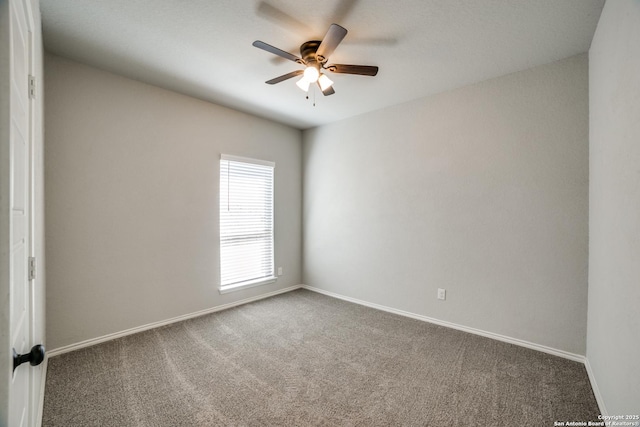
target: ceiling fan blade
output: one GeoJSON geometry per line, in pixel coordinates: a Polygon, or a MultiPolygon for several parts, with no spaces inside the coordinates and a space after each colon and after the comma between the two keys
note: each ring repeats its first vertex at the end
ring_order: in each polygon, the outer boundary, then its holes
{"type": "Polygon", "coordinates": [[[334,94],[335,92],[335,90],[333,88],[333,86],[328,87],[327,89],[323,90],[322,89],[319,82],[317,82],[318,87],[319,87],[322,92],[324,96],[328,96],[334,94]]]}
{"type": "Polygon", "coordinates": [[[258,15],[271,21],[289,31],[294,30],[299,33],[309,32],[310,28],[304,23],[298,20],[272,5],[262,0],[258,5],[256,11],[258,15]]]}
{"type": "Polygon", "coordinates": [[[297,63],[303,63],[302,59],[292,54],[282,50],[270,45],[258,40],[257,40],[252,43],[252,45],[258,48],[279,56],[297,63]]]}
{"type": "Polygon", "coordinates": [[[265,82],[266,83],[271,85],[276,84],[289,79],[303,74],[304,70],[297,70],[286,74],[272,79],[265,82]]]}
{"type": "Polygon", "coordinates": [[[330,26],[328,31],[325,36],[317,50],[316,54],[326,59],[331,55],[342,40],[343,40],[347,33],[347,30],[339,25],[334,23],[330,26]]]}
{"type": "Polygon", "coordinates": [[[346,22],[347,18],[352,12],[354,8],[359,1],[360,0],[341,0],[338,4],[334,10],[333,15],[335,21],[340,22],[346,22]]]}
{"type": "Polygon", "coordinates": [[[368,37],[362,38],[355,36],[357,37],[349,37],[351,38],[343,43],[346,45],[367,45],[374,46],[387,47],[394,46],[398,44],[398,39],[393,37],[368,37]]]}
{"type": "Polygon", "coordinates": [[[339,73],[370,76],[375,76],[378,72],[378,66],[355,65],[337,64],[333,64],[324,68],[335,73],[339,73]]]}

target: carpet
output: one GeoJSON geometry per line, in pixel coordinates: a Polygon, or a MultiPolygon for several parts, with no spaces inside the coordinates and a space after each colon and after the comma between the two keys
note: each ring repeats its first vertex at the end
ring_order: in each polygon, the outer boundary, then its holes
{"type": "Polygon", "coordinates": [[[597,421],[598,408],[583,364],[525,348],[365,307],[305,290],[296,291],[129,336],[51,358],[48,363],[43,419],[43,426],[469,426],[553,426],[555,421],[597,421]]]}

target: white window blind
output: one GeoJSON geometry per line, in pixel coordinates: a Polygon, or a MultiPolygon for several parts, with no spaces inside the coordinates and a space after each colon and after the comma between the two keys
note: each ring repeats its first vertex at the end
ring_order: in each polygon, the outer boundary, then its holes
{"type": "Polygon", "coordinates": [[[273,211],[273,192],[274,164],[270,162],[222,155],[220,163],[220,226],[221,290],[257,284],[275,279],[274,274],[273,211]]]}

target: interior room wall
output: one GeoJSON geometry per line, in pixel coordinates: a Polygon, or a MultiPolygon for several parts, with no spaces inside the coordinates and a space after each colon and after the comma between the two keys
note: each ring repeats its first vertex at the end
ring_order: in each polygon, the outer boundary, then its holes
{"type": "Polygon", "coordinates": [[[588,229],[588,55],[582,55],[305,131],[303,135],[304,178],[304,237],[303,280],[306,285],[353,298],[584,356],[586,344],[588,229]],[[437,287],[446,289],[446,301],[437,300],[437,287]]]}
{"type": "Polygon", "coordinates": [[[606,1],[589,53],[590,120],[589,293],[587,356],[596,380],[597,388],[608,413],[612,415],[640,414],[640,318],[639,314],[640,300],[640,24],[640,2],[635,0],[606,1]]]}
{"type": "Polygon", "coordinates": [[[299,130],[108,73],[48,54],[45,58],[46,81],[45,98],[46,151],[45,165],[48,343],[52,349],[289,287],[301,284],[301,134],[299,130]],[[219,270],[218,226],[219,160],[221,153],[275,161],[275,265],[285,270],[276,283],[222,295],[218,293],[219,270]]]}

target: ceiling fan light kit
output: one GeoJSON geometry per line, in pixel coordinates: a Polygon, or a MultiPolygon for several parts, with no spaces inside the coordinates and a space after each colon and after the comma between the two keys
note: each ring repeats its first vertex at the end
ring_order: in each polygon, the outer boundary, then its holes
{"type": "Polygon", "coordinates": [[[296,84],[299,88],[305,92],[308,92],[310,85],[311,82],[310,82],[304,77],[300,79],[300,80],[296,82],[296,84]]]}
{"type": "Polygon", "coordinates": [[[315,83],[318,79],[320,74],[319,70],[313,66],[308,66],[304,71],[303,73],[303,77],[311,83],[315,83]]]}
{"type": "Polygon", "coordinates": [[[329,57],[347,34],[347,30],[341,26],[335,23],[330,26],[322,42],[314,40],[303,43],[300,48],[301,57],[292,54],[258,40],[254,42],[253,46],[305,66],[305,70],[297,70],[270,80],[266,81],[267,84],[273,85],[297,76],[302,75],[302,78],[295,83],[301,90],[308,92],[310,85],[316,83],[325,97],[334,94],[333,82],[323,71],[346,74],[374,76],[378,73],[378,66],[335,64],[327,65],[329,57]]]}
{"type": "Polygon", "coordinates": [[[324,91],[332,86],[334,82],[327,77],[327,76],[323,74],[318,78],[318,82],[322,91],[324,91]]]}

